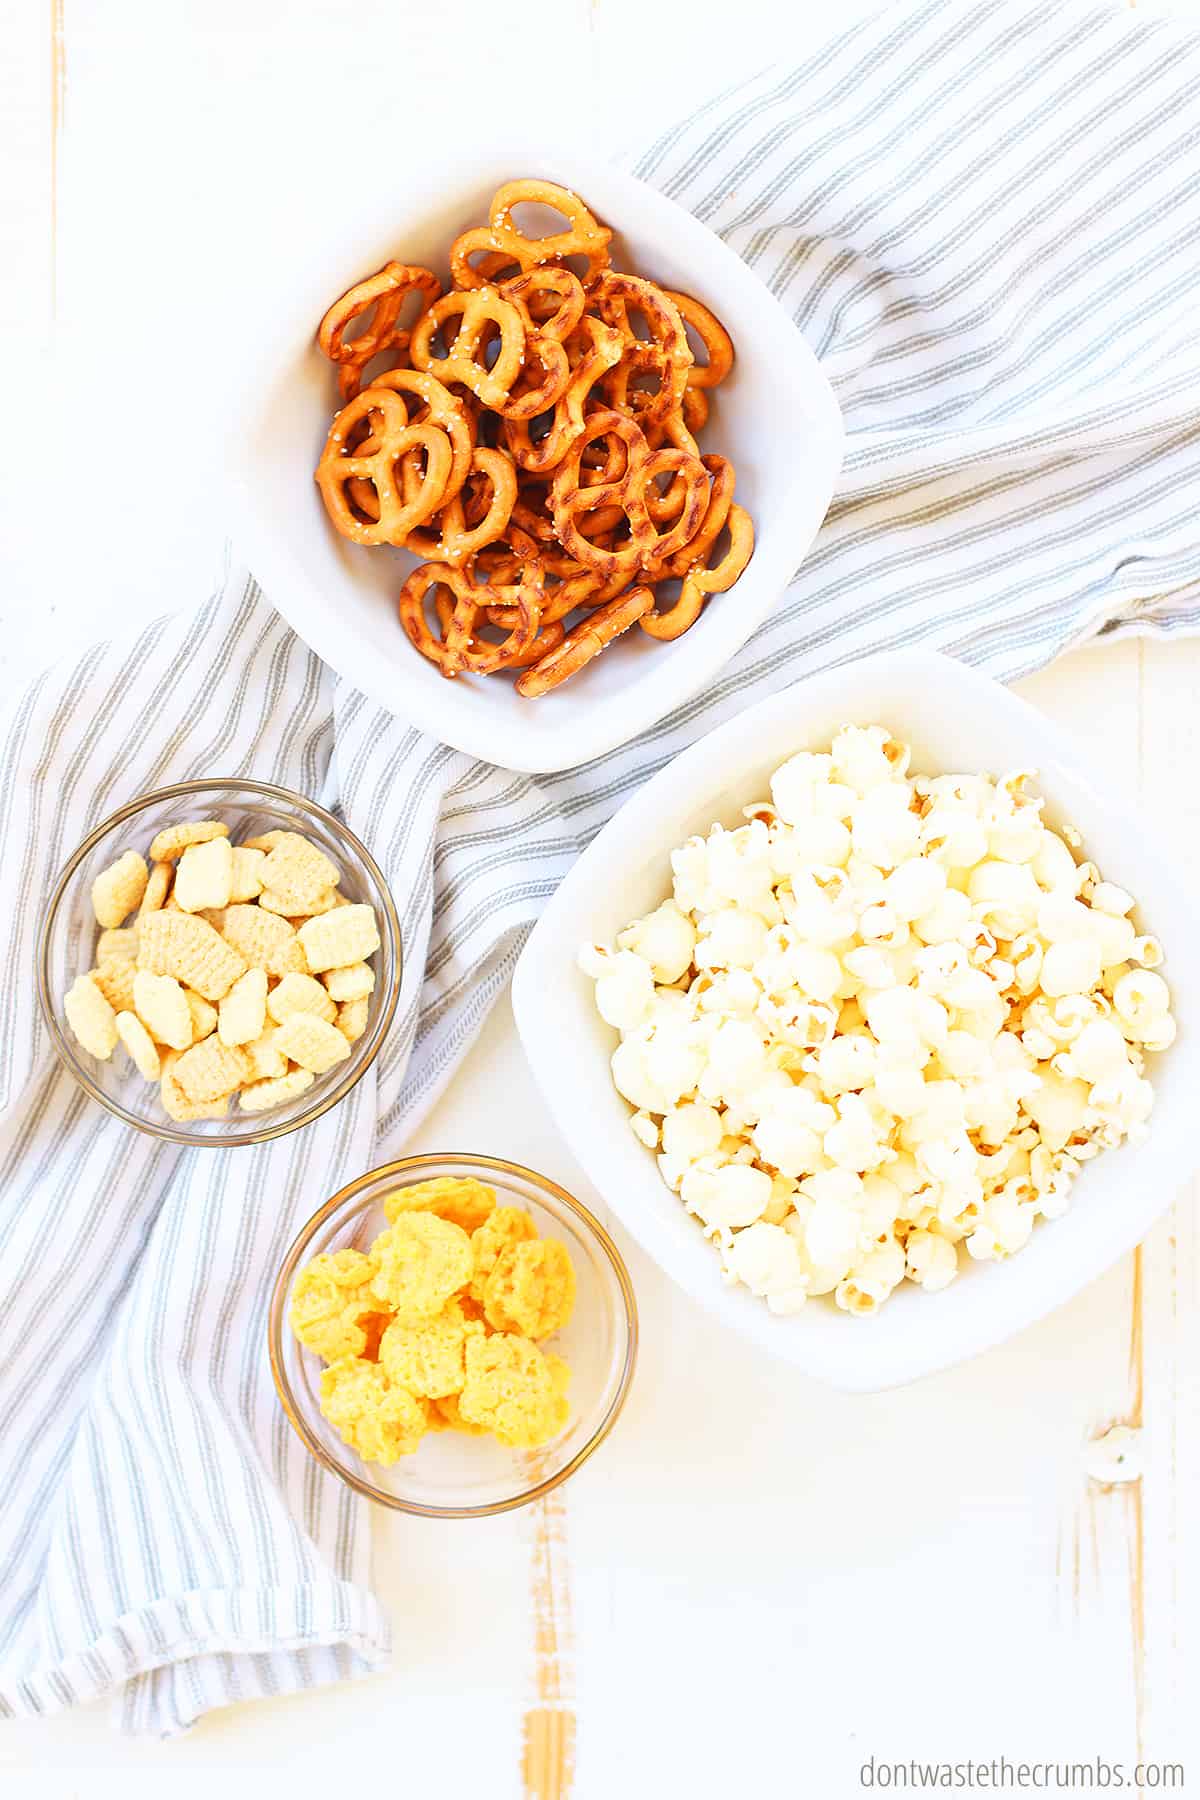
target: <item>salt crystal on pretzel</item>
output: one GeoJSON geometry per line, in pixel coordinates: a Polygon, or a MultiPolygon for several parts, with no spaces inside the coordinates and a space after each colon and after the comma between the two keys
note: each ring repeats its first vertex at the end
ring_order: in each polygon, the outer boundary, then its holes
{"type": "Polygon", "coordinates": [[[297,934],[310,972],[315,974],[363,960],[379,948],[380,940],[373,907],[365,904],[351,904],[307,921],[297,934]]]}
{"type": "Polygon", "coordinates": [[[305,972],[307,967],[303,949],[296,933],[288,921],[255,905],[232,905],[225,909],[222,936],[226,943],[232,945],[245,964],[263,969],[270,976],[282,976],[290,971],[305,972]]]}
{"type": "Polygon", "coordinates": [[[117,1013],[115,1022],[118,1035],[141,1075],[148,1081],[157,1082],[161,1074],[161,1058],[153,1039],[143,1023],[133,1011],[124,1010],[117,1013]]]}
{"type": "Polygon", "coordinates": [[[265,1111],[297,1098],[313,1085],[315,1077],[309,1070],[298,1068],[275,1078],[257,1081],[243,1087],[239,1096],[239,1104],[242,1110],[248,1112],[265,1111]]]}
{"type": "Polygon", "coordinates": [[[176,869],[174,896],[180,908],[186,912],[197,913],[212,909],[222,909],[230,903],[233,875],[233,849],[227,837],[218,837],[202,844],[187,846],[180,858],[176,869]]]}
{"type": "Polygon", "coordinates": [[[261,968],[251,968],[236,982],[219,1004],[218,1035],[221,1043],[230,1048],[250,1043],[260,1037],[265,1030],[268,993],[268,977],[261,968]]]}
{"type": "Polygon", "coordinates": [[[295,1012],[288,1015],[275,1032],[275,1045],[280,1052],[315,1075],[323,1074],[350,1055],[350,1047],[344,1036],[331,1024],[309,1012],[295,1012]]]}
{"type": "Polygon", "coordinates": [[[148,874],[146,862],[137,852],[127,851],[92,882],[91,897],[96,920],[102,928],[118,928],[138,906],[146,889],[148,874]]]}
{"type": "Polygon", "coordinates": [[[167,974],[156,974],[139,968],[133,978],[133,1009],[156,1041],[178,1051],[185,1051],[192,1043],[191,1013],[184,990],[177,979],[167,974]]]}
{"type": "Polygon", "coordinates": [[[109,1059],[118,1040],[115,1012],[92,976],[87,974],[77,977],[65,994],[63,1005],[68,1024],[82,1048],[101,1059],[109,1059]]]}
{"type": "Polygon", "coordinates": [[[191,845],[204,843],[216,838],[228,836],[228,826],[217,820],[186,822],[166,828],[156,835],[150,846],[151,861],[172,861],[191,845]]]}
{"type": "Polygon", "coordinates": [[[208,1001],[220,1000],[247,967],[247,959],[206,921],[185,912],[162,910],[144,917],[139,928],[138,966],[152,973],[173,975],[208,1001]]]}
{"type": "Polygon", "coordinates": [[[313,1013],[331,1025],[336,1018],[337,1007],[324,986],[312,976],[294,972],[286,974],[271,992],[267,1000],[267,1010],[275,1023],[282,1023],[289,1015],[299,1012],[313,1013]]]}

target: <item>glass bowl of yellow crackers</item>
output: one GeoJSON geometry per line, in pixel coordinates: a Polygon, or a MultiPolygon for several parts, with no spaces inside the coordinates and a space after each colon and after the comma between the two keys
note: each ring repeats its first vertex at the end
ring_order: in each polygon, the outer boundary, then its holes
{"type": "Polygon", "coordinates": [[[484,1155],[426,1154],[391,1162],[356,1179],[326,1202],[296,1237],[279,1271],[269,1312],[269,1352],[274,1380],[285,1415],[315,1460],[357,1492],[396,1511],[441,1518],[485,1517],[525,1505],[550,1491],[579,1469],[612,1430],[630,1387],[637,1350],[637,1304],[621,1254],[601,1222],[564,1188],[525,1167],[484,1155]]]}
{"type": "Polygon", "coordinates": [[[40,1004],[55,1051],[82,1089],[125,1123],[173,1144],[226,1148],[264,1142],[309,1125],[350,1093],[381,1049],[397,1005],[402,963],[400,924],[383,873],[363,843],[328,809],[291,790],[243,777],[202,779],[159,789],[130,802],[102,822],[67,860],[47,897],[35,957],[40,1004]]]}

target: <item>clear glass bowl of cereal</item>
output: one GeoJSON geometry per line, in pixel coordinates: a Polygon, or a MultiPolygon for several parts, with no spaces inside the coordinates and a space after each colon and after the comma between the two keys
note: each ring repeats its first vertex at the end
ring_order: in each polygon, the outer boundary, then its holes
{"type": "Polygon", "coordinates": [[[299,793],[245,778],[210,778],[159,789],[127,804],[100,824],[65,863],[48,897],[35,955],[39,996],[51,1042],[83,1091],[127,1124],[175,1144],[231,1147],[268,1141],[310,1124],[345,1097],[377,1056],[397,1006],[402,960],[399,920],[384,876],[365,845],[328,810],[299,793]]]}
{"type": "MultiPolygon", "coordinates": [[[[426,1154],[398,1160],[361,1176],[327,1201],[299,1233],[280,1268],[270,1308],[269,1347],[274,1382],[287,1417],[315,1460],[358,1492],[395,1511],[447,1518],[485,1517],[524,1505],[554,1488],[581,1466],[611,1431],[628,1392],[635,1364],[638,1332],[635,1297],[623,1259],[607,1231],[588,1209],[556,1183],[520,1165],[482,1155],[426,1154]],[[439,1276],[449,1299],[431,1336],[426,1319],[420,1323],[423,1379],[411,1372],[417,1320],[384,1309],[397,1298],[395,1261],[361,1287],[362,1259],[383,1234],[435,1208],[452,1227],[436,1232],[435,1263],[444,1249],[467,1260],[439,1276]],[[553,1309],[535,1321],[508,1283],[503,1302],[511,1312],[495,1310],[504,1248],[515,1241],[535,1247],[520,1254],[527,1260],[561,1263],[564,1247],[573,1271],[573,1296],[563,1304],[562,1279],[540,1285],[534,1310],[551,1294],[553,1309]],[[312,1277],[304,1274],[319,1257],[318,1270],[337,1272],[353,1302],[338,1317],[349,1323],[355,1339],[319,1337],[313,1329],[312,1277]],[[356,1438],[365,1452],[377,1446],[394,1461],[366,1460],[325,1414],[340,1408],[344,1426],[346,1394],[366,1393],[371,1435],[356,1438]],[[450,1320],[458,1374],[440,1360],[450,1320]],[[511,1410],[535,1389],[542,1395],[539,1413],[511,1410]],[[292,1328],[303,1306],[305,1345],[292,1328]],[[400,1378],[420,1396],[395,1393],[400,1378]],[[496,1408],[498,1379],[505,1392],[504,1407],[496,1408]]],[[[426,1243],[416,1253],[422,1271],[429,1267],[426,1243]]],[[[443,1298],[441,1290],[428,1294],[430,1308],[443,1298]]]]}

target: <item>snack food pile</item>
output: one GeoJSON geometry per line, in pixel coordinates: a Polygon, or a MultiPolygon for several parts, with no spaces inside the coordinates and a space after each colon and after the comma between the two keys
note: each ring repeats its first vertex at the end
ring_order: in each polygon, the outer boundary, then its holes
{"type": "Polygon", "coordinates": [[[487,226],[464,232],[450,248],[451,290],[430,269],[392,262],[342,295],[322,319],[317,342],[337,367],[342,398],[315,475],[333,525],[355,544],[404,546],[424,560],[402,585],[398,616],[412,644],[448,677],[518,670],[517,693],[533,699],[564,683],[634,624],[653,639],[677,639],[695,623],[711,594],[727,592],[750,560],[755,535],[750,517],[734,500],[735,470],[726,457],[701,453],[697,438],[708,417],[709,395],[733,366],[733,342],[701,302],[610,266],[610,233],[575,194],[547,181],[509,181],[493,197],[487,226]],[[514,221],[514,208],[530,202],[563,215],[566,230],[529,238],[514,221]],[[688,330],[706,353],[696,362],[688,330]]]}
{"type": "Polygon", "coordinates": [[[673,897],[617,934],[615,947],[588,945],[579,954],[603,1018],[622,1035],[611,1062],[614,1084],[635,1109],[631,1126],[719,1252],[725,1274],[786,1315],[822,1294],[853,1315],[872,1314],[905,1279],[934,1292],[957,1275],[960,1245],[972,1259],[1005,1259],[1027,1244],[1036,1219],[1061,1216],[1082,1163],[1144,1130],[1153,1100],[1145,1059],[1175,1038],[1160,944],[1133,924],[1134,897],[1103,879],[1071,829],[1049,830],[1028,774],[909,776],[910,751],[880,726],[844,728],[826,752],[794,754],[771,777],[771,799],[745,809],[746,824],[693,837],[672,853],[673,897]]]}
{"type": "Polygon", "coordinates": [[[473,1178],[440,1177],[397,1190],[383,1201],[389,1225],[364,1252],[350,1248],[312,1258],[295,1280],[289,1315],[294,1336],[328,1363],[321,1377],[321,1410],[346,1443],[366,1460],[387,1465],[416,1450],[426,1432],[451,1429],[492,1436],[510,1448],[536,1448],[561,1433],[568,1419],[569,1366],[540,1344],[569,1321],[575,1303],[575,1272],[565,1244],[540,1236],[527,1210],[496,1204],[495,1191],[473,1178]]]}
{"type": "Polygon", "coordinates": [[[92,906],[100,930],[93,969],[75,979],[63,1000],[67,1021],[82,1049],[107,1060],[120,1042],[145,1080],[158,1083],[164,1110],[176,1122],[223,1118],[234,1093],[244,1112],[263,1112],[295,1098],[347,1057],[365,1030],[375,975],[369,960],[380,941],[373,907],[349,902],[339,893],[340,869],[302,834],[277,829],[235,845],[223,821],[202,820],[165,828],[152,839],[148,861],[136,850],[125,851],[92,885],[92,906]]]}

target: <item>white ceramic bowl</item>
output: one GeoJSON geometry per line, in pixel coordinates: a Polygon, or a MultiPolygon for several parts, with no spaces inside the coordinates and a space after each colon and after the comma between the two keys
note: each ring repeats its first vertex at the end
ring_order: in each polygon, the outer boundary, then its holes
{"type": "Polygon", "coordinates": [[[1196,1095],[1200,1088],[1200,962],[1189,901],[1147,839],[1145,823],[1091,781],[1071,740],[1025,702],[961,664],[927,653],[906,652],[864,660],[794,685],[702,739],[653,778],[595,838],[557,891],[529,940],[515,974],[513,997],[520,1036],[537,1081],[567,1141],[615,1213],[674,1280],[719,1319],[786,1361],[846,1391],[879,1391],[952,1364],[1008,1337],[1072,1296],[1142,1238],[1197,1162],[1196,1095]],[[951,1288],[931,1296],[907,1283],[870,1319],[850,1318],[822,1299],[790,1318],[777,1318],[746,1290],[724,1287],[715,1253],[629,1128],[630,1109],[612,1085],[608,1062],[618,1036],[595,1012],[591,983],[574,966],[583,940],[611,941],[618,928],[657,905],[670,891],[669,851],[715,820],[739,825],[743,805],[767,796],[769,773],[795,749],[826,747],[833,732],[846,722],[883,724],[913,747],[916,772],[974,772],[1036,767],[1050,824],[1074,823],[1104,875],[1137,895],[1140,919],[1162,939],[1180,1034],[1168,1053],[1149,1059],[1157,1100],[1146,1141],[1099,1155],[1079,1175],[1070,1209],[1060,1221],[1039,1223],[1027,1248],[1007,1263],[969,1263],[951,1288]]]}
{"type": "Polygon", "coordinates": [[[366,183],[367,204],[312,223],[311,248],[267,304],[272,333],[247,366],[245,408],[232,433],[230,451],[239,544],[269,598],[294,628],[340,675],[392,712],[458,749],[517,770],[549,771],[581,764],[629,740],[703,687],[751,635],[798,568],[825,515],[842,457],[842,421],[830,388],[798,330],[756,275],[704,225],[634,177],[571,152],[558,157],[514,147],[449,166],[437,155],[423,174],[406,168],[394,184],[366,183]],[[613,263],[697,296],[721,317],[736,341],[736,368],[716,393],[702,445],[731,457],[737,468],[737,497],[756,521],[754,558],[729,597],[716,596],[697,625],[676,643],[660,644],[634,629],[574,682],[536,702],[522,701],[506,677],[445,679],[405,639],[396,615],[396,596],[414,559],[405,551],[354,546],[338,536],[327,519],[312,475],[338,399],[334,371],[313,342],[320,316],[340,293],[392,257],[432,266],[445,282],[449,245],[466,226],[486,222],[490,197],[504,181],[519,176],[545,176],[575,189],[614,231],[613,263]]]}

